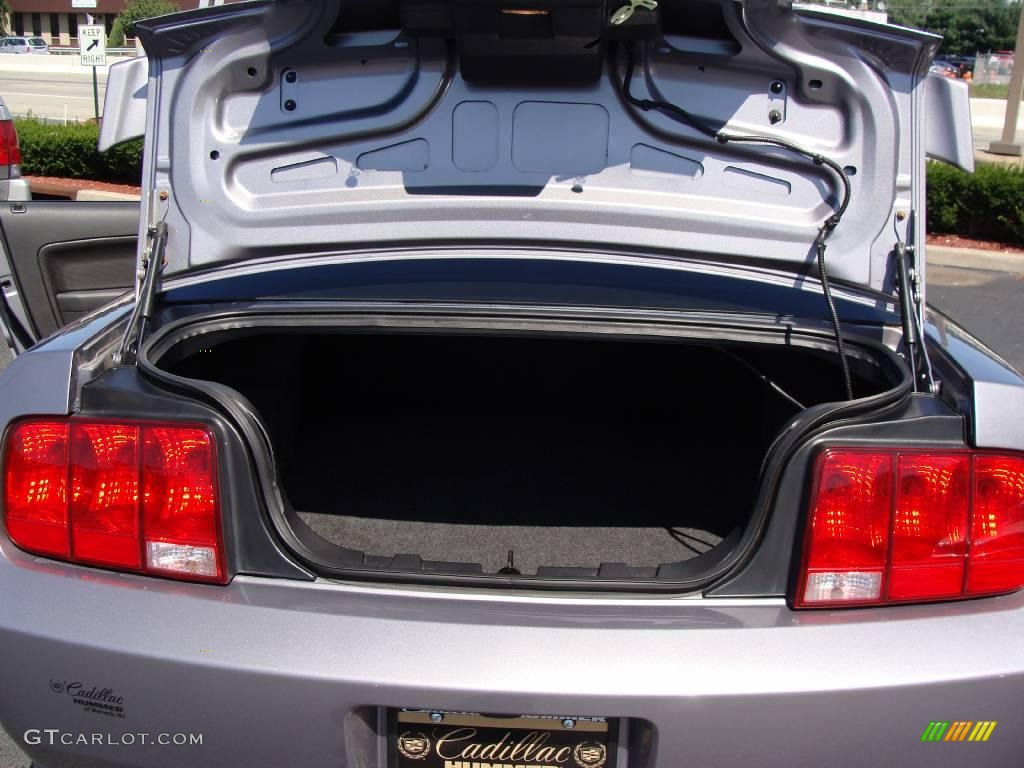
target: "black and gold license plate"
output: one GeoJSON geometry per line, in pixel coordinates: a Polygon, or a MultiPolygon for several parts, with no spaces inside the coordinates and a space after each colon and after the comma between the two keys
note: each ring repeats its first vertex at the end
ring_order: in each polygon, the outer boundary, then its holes
{"type": "Polygon", "coordinates": [[[587,717],[493,716],[465,713],[414,711],[403,710],[392,713],[389,746],[392,768],[615,768],[615,725],[604,719],[587,717]]]}

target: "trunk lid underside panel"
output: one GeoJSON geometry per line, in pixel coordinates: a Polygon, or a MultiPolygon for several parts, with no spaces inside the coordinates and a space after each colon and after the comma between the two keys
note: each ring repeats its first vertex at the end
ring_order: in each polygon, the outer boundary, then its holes
{"type": "MultiPolygon", "coordinates": [[[[595,43],[602,57],[595,77],[566,84],[533,76],[496,84],[467,77],[464,42],[405,31],[352,21],[354,3],[298,1],[254,3],[140,23],[150,61],[144,183],[144,228],[164,219],[169,227],[164,276],[274,256],[322,253],[353,247],[448,241],[525,244],[568,243],[773,262],[801,270],[814,258],[814,235],[838,204],[836,179],[828,168],[779,149],[723,144],[655,110],[644,112],[627,105],[621,92],[628,44],[603,34],[595,43]]],[[[921,207],[921,83],[937,39],[922,33],[797,10],[766,0],[663,3],[657,33],[636,42],[632,95],[677,104],[716,129],[773,136],[829,157],[845,168],[854,186],[850,208],[829,241],[829,265],[834,276],[885,291],[892,287],[888,259],[897,233],[910,243],[920,236],[901,214],[921,207]]]]}

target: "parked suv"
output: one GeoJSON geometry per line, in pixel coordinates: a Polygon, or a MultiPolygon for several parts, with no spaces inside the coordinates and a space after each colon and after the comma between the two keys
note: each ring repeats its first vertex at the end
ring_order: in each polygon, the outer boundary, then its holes
{"type": "Polygon", "coordinates": [[[27,54],[49,54],[49,50],[48,45],[44,39],[40,37],[18,37],[10,37],[0,38],[0,53],[27,54]]]}
{"type": "Polygon", "coordinates": [[[0,721],[40,766],[366,766],[378,768],[781,766],[1017,766],[1024,751],[1024,379],[966,333],[926,309],[925,156],[972,168],[966,85],[927,74],[938,37],[773,0],[656,2],[444,0],[295,0],[219,7],[136,23],[149,58],[111,67],[100,148],[145,134],[142,205],[39,203],[0,209],[5,268],[16,286],[3,311],[19,355],[0,378],[3,485],[0,489],[0,721]]]}

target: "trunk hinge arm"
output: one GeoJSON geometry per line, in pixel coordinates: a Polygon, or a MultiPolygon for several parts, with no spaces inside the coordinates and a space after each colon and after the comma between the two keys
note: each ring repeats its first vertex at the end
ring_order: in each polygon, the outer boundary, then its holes
{"type": "Polygon", "coordinates": [[[136,361],[146,322],[153,315],[160,273],[164,265],[164,254],[168,237],[168,228],[166,222],[161,221],[149,229],[150,248],[142,263],[139,273],[140,285],[137,300],[118,350],[114,354],[114,366],[131,365],[136,361]]]}
{"type": "MultiPolygon", "coordinates": [[[[912,373],[915,391],[929,392],[936,395],[940,390],[940,383],[934,377],[929,358],[921,325],[923,316],[920,286],[920,272],[917,268],[915,247],[913,243],[905,243],[900,236],[897,228],[893,255],[895,259],[895,279],[899,302],[904,341],[906,346],[906,358],[912,373]]],[[[914,212],[911,211],[908,218],[907,230],[909,240],[914,221],[914,212]]],[[[897,216],[897,221],[902,217],[897,216]]]]}
{"type": "Polygon", "coordinates": [[[0,333],[6,342],[12,355],[17,356],[19,352],[30,348],[35,342],[31,333],[22,323],[9,303],[7,298],[6,291],[10,284],[7,280],[0,280],[0,333]]]}

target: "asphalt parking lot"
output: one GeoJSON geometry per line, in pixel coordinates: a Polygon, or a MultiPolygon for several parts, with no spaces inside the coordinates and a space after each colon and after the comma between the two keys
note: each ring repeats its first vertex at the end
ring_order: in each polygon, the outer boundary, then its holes
{"type": "Polygon", "coordinates": [[[28,758],[17,748],[12,740],[8,738],[4,732],[0,729],[0,767],[5,768],[26,768],[29,764],[28,758]]]}
{"type": "Polygon", "coordinates": [[[927,291],[929,302],[952,318],[1003,357],[1020,371],[1024,371],[1024,338],[1019,331],[1021,318],[1024,318],[1024,256],[1018,272],[993,271],[943,266],[929,266],[927,291]]]}
{"type": "MultiPolygon", "coordinates": [[[[951,266],[930,266],[928,276],[929,302],[964,326],[1020,370],[1024,371],[1024,338],[1019,331],[1020,320],[1024,315],[1024,256],[1018,268],[1006,267],[999,270],[951,266]]],[[[0,730],[0,768],[27,768],[28,760],[8,737],[0,730]]],[[[0,341],[0,370],[10,362],[9,350],[0,341]]]]}

